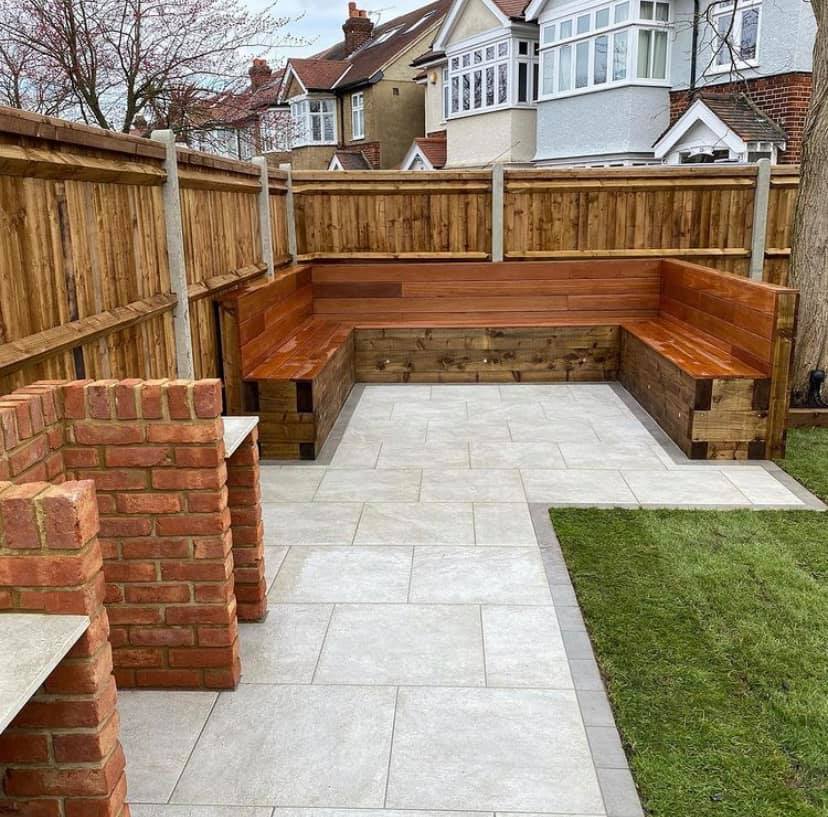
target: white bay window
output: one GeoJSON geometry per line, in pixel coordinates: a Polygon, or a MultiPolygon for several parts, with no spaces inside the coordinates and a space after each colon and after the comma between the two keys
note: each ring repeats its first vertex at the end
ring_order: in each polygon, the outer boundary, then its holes
{"type": "Polygon", "coordinates": [[[295,130],[294,146],[298,147],[310,145],[327,145],[336,144],[336,123],[335,102],[334,98],[305,98],[292,101],[290,106],[295,130]]]}
{"type": "Polygon", "coordinates": [[[665,84],[669,73],[669,40],[670,10],[669,3],[656,0],[624,0],[620,2],[604,4],[574,15],[541,23],[541,98],[599,90],[607,86],[626,83],[665,84]]]}
{"type": "Polygon", "coordinates": [[[538,86],[538,43],[534,40],[519,38],[507,38],[491,43],[486,43],[454,53],[450,53],[445,78],[445,107],[447,119],[472,113],[518,105],[530,105],[537,98],[538,86]]]}

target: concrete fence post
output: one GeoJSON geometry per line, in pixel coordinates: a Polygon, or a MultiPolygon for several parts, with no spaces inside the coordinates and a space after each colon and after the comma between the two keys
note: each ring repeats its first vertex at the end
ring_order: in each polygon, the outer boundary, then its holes
{"type": "Polygon", "coordinates": [[[288,253],[292,263],[296,264],[298,253],[293,186],[293,177],[292,168],[286,168],[287,178],[286,209],[285,213],[288,245],[288,253]]]}
{"type": "Polygon", "coordinates": [[[166,151],[164,166],[166,173],[166,180],[163,186],[163,204],[166,232],[168,259],[171,287],[178,300],[174,313],[174,324],[177,376],[183,379],[194,379],[194,368],[189,306],[188,287],[184,254],[184,245],[178,173],[177,152],[174,132],[170,130],[156,130],[151,133],[151,138],[164,144],[166,151]]]}
{"type": "Polygon", "coordinates": [[[260,229],[262,260],[266,264],[268,277],[274,277],[274,264],[270,210],[269,182],[267,160],[262,156],[255,156],[251,161],[259,168],[261,189],[258,198],[258,206],[260,229]]]}
{"type": "Polygon", "coordinates": [[[495,163],[492,169],[492,216],[491,257],[493,262],[502,262],[504,258],[504,199],[505,177],[504,166],[500,163],[495,163]]]}
{"type": "Polygon", "coordinates": [[[760,159],[757,164],[757,172],[754,205],[750,269],[750,278],[759,281],[763,280],[764,272],[765,252],[771,173],[771,165],[769,159],[760,159]]]}

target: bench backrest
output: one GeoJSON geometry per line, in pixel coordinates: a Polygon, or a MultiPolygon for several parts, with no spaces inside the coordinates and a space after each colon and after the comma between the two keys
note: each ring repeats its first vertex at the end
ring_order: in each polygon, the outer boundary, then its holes
{"type": "Polygon", "coordinates": [[[677,321],[684,327],[698,332],[706,339],[748,364],[768,373],[771,366],[780,293],[790,293],[787,289],[728,274],[690,263],[664,259],[661,264],[661,292],[660,315],[663,320],[677,321]]]}
{"type": "Polygon", "coordinates": [[[519,323],[556,320],[591,321],[598,324],[627,318],[656,316],[659,306],[659,259],[625,259],[605,261],[517,262],[491,263],[376,263],[313,265],[314,314],[357,322],[404,320],[445,325],[455,321],[478,321],[512,319],[519,323]]]}

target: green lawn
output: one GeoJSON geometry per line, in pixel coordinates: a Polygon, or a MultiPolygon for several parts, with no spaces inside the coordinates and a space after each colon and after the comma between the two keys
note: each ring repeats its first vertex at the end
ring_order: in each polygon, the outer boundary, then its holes
{"type": "MultiPolygon", "coordinates": [[[[658,817],[704,817],[711,814],[739,817],[814,817],[828,814],[828,515],[803,511],[771,512],[636,511],[555,509],[551,512],[606,681],[637,784],[647,810],[658,817]]],[[[786,468],[822,498],[828,498],[828,430],[791,432],[786,468]]]]}

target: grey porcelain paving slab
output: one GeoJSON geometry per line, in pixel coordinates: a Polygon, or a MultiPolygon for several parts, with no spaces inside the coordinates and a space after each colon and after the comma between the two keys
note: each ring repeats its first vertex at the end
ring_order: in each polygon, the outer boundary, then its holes
{"type": "Polygon", "coordinates": [[[602,814],[603,804],[574,692],[558,690],[535,690],[400,688],[388,785],[387,806],[394,808],[503,810],[602,814]]]}
{"type": "Polygon", "coordinates": [[[325,467],[304,465],[295,467],[291,466],[282,467],[262,466],[260,477],[262,496],[262,502],[306,502],[312,500],[326,471],[325,467]]]}
{"type": "Polygon", "coordinates": [[[718,471],[698,468],[690,468],[686,470],[667,470],[659,472],[635,471],[624,471],[624,477],[640,503],[646,505],[680,506],[684,505],[693,506],[710,505],[751,506],[750,501],[734,484],[718,471]]]}
{"type": "Polygon", "coordinates": [[[532,401],[557,401],[568,402],[573,400],[573,395],[570,385],[566,384],[512,384],[500,386],[501,400],[532,401]]]}
{"type": "Polygon", "coordinates": [[[288,546],[268,546],[264,548],[265,568],[265,581],[268,592],[288,551],[288,546]]]}
{"type": "Polygon", "coordinates": [[[330,468],[375,468],[382,443],[375,440],[375,442],[354,443],[344,442],[340,443],[330,463],[330,468]]]}
{"type": "Polygon", "coordinates": [[[722,469],[722,473],[754,504],[801,507],[805,504],[794,494],[771,474],[762,468],[738,468],[722,469]]]}
{"type": "Polygon", "coordinates": [[[482,616],[486,662],[487,685],[491,687],[522,687],[572,689],[573,683],[565,650],[554,608],[544,607],[523,607],[483,605],[482,616]]]}
{"type": "Polygon", "coordinates": [[[240,624],[240,651],[243,655],[241,683],[310,683],[313,679],[318,659],[333,608],[325,604],[278,604],[270,603],[267,618],[262,622],[240,624]]]}
{"type": "Polygon", "coordinates": [[[473,812],[453,811],[449,812],[437,811],[378,809],[362,809],[358,810],[343,808],[319,809],[301,809],[275,808],[272,817],[494,817],[490,812],[473,812]]]}
{"type": "Polygon", "coordinates": [[[271,602],[300,603],[379,602],[403,603],[407,600],[412,554],[411,548],[401,547],[291,547],[270,592],[271,602]]]}
{"type": "Polygon", "coordinates": [[[164,805],[152,804],[138,804],[131,801],[130,805],[132,817],[271,817],[272,811],[271,807],[249,807],[227,806],[197,806],[168,804],[164,805]]]}
{"type": "Polygon", "coordinates": [[[386,385],[372,384],[367,386],[360,402],[372,403],[402,400],[408,400],[417,401],[430,399],[433,386],[424,384],[390,384],[386,385]]]}
{"type": "Polygon", "coordinates": [[[468,445],[465,441],[433,442],[415,446],[399,444],[392,442],[383,443],[377,465],[377,469],[422,468],[469,468],[469,456],[468,445]]]}
{"type": "Polygon", "coordinates": [[[395,706],[395,689],[388,687],[282,686],[242,685],[236,692],[221,695],[172,797],[175,803],[304,806],[346,805],[357,808],[377,808],[383,805],[395,706]]]}
{"type": "Polygon", "coordinates": [[[218,695],[210,692],[118,690],[118,706],[120,718],[120,739],[129,764],[129,798],[130,802],[165,803],[169,799],[218,695]]]}
{"type": "Polygon", "coordinates": [[[303,545],[308,544],[327,545],[350,544],[353,540],[359,518],[362,511],[362,503],[310,502],[308,503],[264,503],[262,508],[265,536],[265,544],[269,546],[284,545],[303,545]]]}
{"type": "Polygon", "coordinates": [[[373,501],[417,501],[419,494],[421,472],[417,469],[397,470],[331,469],[325,475],[316,494],[316,501],[364,502],[373,501]]]}
{"type": "Polygon", "coordinates": [[[436,384],[431,387],[432,400],[454,400],[473,401],[500,402],[501,398],[499,386],[492,384],[436,384]]]}
{"type": "Polygon", "coordinates": [[[502,547],[415,547],[410,594],[410,602],[433,603],[551,604],[551,598],[538,548],[502,547]]]}
{"type": "Polygon", "coordinates": [[[323,684],[387,684],[485,686],[485,678],[479,609],[475,606],[403,605],[337,605],[332,618],[314,681],[323,684]]]}
{"type": "Polygon", "coordinates": [[[494,503],[474,503],[474,527],[477,545],[523,546],[536,545],[536,538],[528,506],[525,502],[506,503],[498,502],[494,503]]]}
{"type": "Polygon", "coordinates": [[[514,421],[543,424],[545,420],[543,408],[539,402],[510,401],[501,401],[500,403],[486,402],[468,404],[470,418],[483,422],[514,421]]]}
{"type": "Polygon", "coordinates": [[[430,418],[438,418],[447,422],[464,421],[469,418],[465,402],[455,400],[443,401],[433,398],[423,401],[416,401],[405,399],[395,401],[390,419],[405,423],[411,419],[430,418]]]}
{"type": "Polygon", "coordinates": [[[366,503],[353,543],[359,545],[471,545],[475,543],[475,527],[471,503],[422,502],[418,503],[366,503]]]}
{"type": "Polygon", "coordinates": [[[427,441],[432,442],[468,441],[484,439],[491,441],[510,441],[510,437],[508,425],[506,420],[481,420],[474,418],[467,421],[457,422],[449,422],[439,419],[432,418],[428,423],[427,441]]]}
{"type": "Polygon", "coordinates": [[[477,469],[522,468],[566,468],[558,443],[530,442],[506,442],[472,441],[470,445],[471,467],[477,469]]]}
{"type": "Polygon", "coordinates": [[[666,468],[651,447],[640,444],[636,445],[626,441],[620,443],[594,442],[583,442],[579,440],[570,442],[562,442],[559,447],[567,467],[572,469],[643,470],[657,471],[666,468]]]}
{"type": "Polygon", "coordinates": [[[541,424],[512,421],[508,423],[512,440],[516,442],[548,442],[557,443],[566,442],[574,439],[597,442],[598,438],[587,420],[562,420],[558,421],[548,420],[541,424]]]}
{"type": "Polygon", "coordinates": [[[401,443],[417,444],[425,442],[428,419],[424,417],[415,420],[410,418],[403,423],[398,420],[384,420],[352,418],[345,430],[343,436],[343,441],[349,443],[360,443],[390,441],[401,443]]]}
{"type": "Polygon", "coordinates": [[[439,501],[506,502],[521,502],[526,500],[519,472],[515,469],[478,469],[474,470],[452,469],[423,469],[420,498],[422,502],[439,501]]]}
{"type": "Polygon", "coordinates": [[[521,471],[529,502],[547,502],[551,504],[600,505],[637,504],[637,500],[622,476],[618,471],[590,470],[549,470],[525,469],[521,471]]]}

